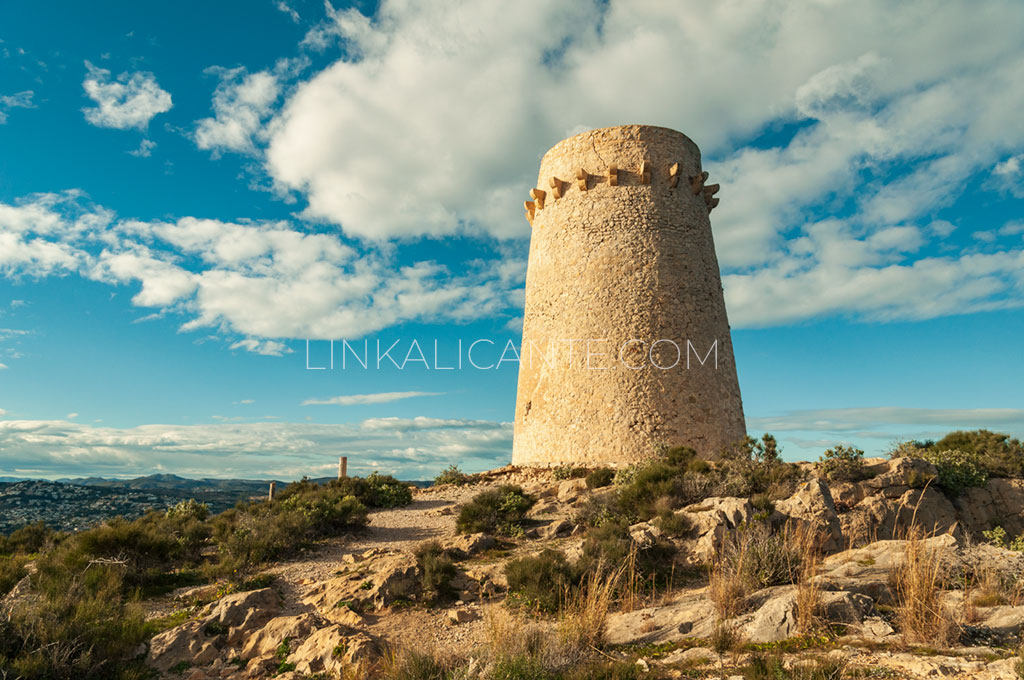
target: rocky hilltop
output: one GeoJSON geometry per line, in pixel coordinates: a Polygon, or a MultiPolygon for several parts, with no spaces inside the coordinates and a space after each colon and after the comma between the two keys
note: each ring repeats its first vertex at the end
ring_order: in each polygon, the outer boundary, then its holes
{"type": "MultiPolygon", "coordinates": [[[[625,471],[504,468],[472,477],[453,473],[452,483],[412,491],[411,502],[370,511],[365,525],[334,533],[289,560],[268,562],[242,580],[221,579],[148,598],[141,603],[152,626],[163,629],[136,651],[139,661],[166,678],[668,678],[974,678],[995,680],[1021,677],[1020,638],[1024,615],[1024,532],[1024,479],[955,476],[948,465],[906,455],[887,460],[838,456],[842,464],[787,464],[769,460],[710,462],[670,452],[668,459],[625,471]]],[[[3,602],[9,613],[31,597],[31,578],[25,578],[3,602]]]]}

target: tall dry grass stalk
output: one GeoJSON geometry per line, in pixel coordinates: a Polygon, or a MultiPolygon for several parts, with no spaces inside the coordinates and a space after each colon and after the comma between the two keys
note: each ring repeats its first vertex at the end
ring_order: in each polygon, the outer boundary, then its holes
{"type": "Polygon", "coordinates": [[[796,596],[797,618],[797,627],[800,632],[806,634],[814,632],[822,626],[822,620],[820,615],[821,605],[821,587],[816,578],[822,562],[822,536],[808,524],[802,522],[791,534],[800,556],[800,562],[797,568],[797,591],[796,596]]]}
{"type": "Polygon", "coordinates": [[[614,600],[618,585],[624,574],[624,568],[602,574],[600,569],[586,577],[577,594],[569,600],[562,612],[559,624],[559,638],[564,648],[580,650],[588,653],[600,647],[603,641],[607,616],[614,600]]]}
{"type": "Polygon", "coordinates": [[[893,569],[892,578],[897,600],[897,617],[903,637],[908,642],[928,643],[934,645],[947,645],[954,640],[958,632],[953,613],[942,602],[942,585],[944,570],[941,552],[927,545],[920,527],[912,526],[906,533],[903,551],[903,558],[893,569]]]}

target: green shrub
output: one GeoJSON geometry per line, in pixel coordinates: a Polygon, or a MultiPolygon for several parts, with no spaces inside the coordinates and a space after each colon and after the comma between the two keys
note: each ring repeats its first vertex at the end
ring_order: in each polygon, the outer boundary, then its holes
{"type": "Polygon", "coordinates": [[[927,448],[933,450],[958,450],[974,456],[979,467],[994,477],[1010,477],[1017,478],[1024,477],[1024,443],[1005,434],[983,430],[957,431],[950,433],[927,448]]]}
{"type": "Polygon", "coordinates": [[[839,481],[852,482],[864,479],[867,475],[864,463],[864,454],[863,450],[843,445],[839,445],[825,451],[821,459],[821,470],[825,477],[832,481],[839,481]]]}
{"type": "Polygon", "coordinates": [[[682,538],[689,535],[693,528],[692,521],[686,515],[684,511],[674,513],[670,513],[660,516],[657,521],[658,528],[667,536],[673,538],[682,538]]]}
{"type": "Polygon", "coordinates": [[[0,556],[19,553],[24,554],[31,554],[39,552],[42,548],[57,537],[55,533],[46,527],[44,523],[40,521],[20,528],[14,531],[8,536],[0,536],[0,556]]]}
{"type": "Polygon", "coordinates": [[[454,593],[451,583],[456,574],[456,568],[453,562],[445,556],[441,544],[437,541],[431,541],[417,546],[415,554],[421,574],[421,584],[425,602],[436,603],[447,599],[451,599],[454,593]]]}
{"type": "Polygon", "coordinates": [[[482,492],[461,508],[456,524],[457,530],[461,533],[496,533],[513,537],[522,533],[522,523],[525,519],[527,511],[532,507],[535,501],[532,497],[524,493],[521,487],[513,485],[503,485],[498,488],[482,492]]]}
{"type": "Polygon", "coordinates": [[[224,557],[219,565],[220,573],[241,579],[252,568],[271,560],[290,555],[321,537],[334,534],[341,530],[365,524],[367,517],[367,508],[353,496],[342,494],[343,490],[331,485],[322,486],[306,482],[299,482],[286,488],[275,501],[252,503],[223,513],[213,519],[214,539],[224,557]]]}
{"type": "Polygon", "coordinates": [[[62,589],[44,588],[45,596],[28,600],[14,611],[0,632],[0,668],[15,678],[30,680],[124,679],[142,677],[142,664],[134,659],[135,650],[150,634],[139,605],[121,596],[125,589],[118,566],[95,565],[80,573],[63,573],[62,589]]]}
{"type": "Polygon", "coordinates": [[[750,499],[751,505],[760,513],[766,513],[771,514],[774,510],[774,504],[769,496],[764,493],[754,494],[750,499]]]}
{"type": "Polygon", "coordinates": [[[554,468],[553,473],[555,480],[565,480],[585,477],[589,473],[586,468],[562,465],[554,468]]]}
{"type": "Polygon", "coordinates": [[[22,553],[16,555],[0,556],[0,598],[7,594],[19,581],[27,575],[27,570],[25,566],[31,559],[22,553]]]}
{"type": "Polygon", "coordinates": [[[505,570],[509,592],[519,601],[527,605],[549,613],[556,612],[567,601],[572,590],[576,587],[578,580],[577,574],[562,552],[551,549],[546,549],[538,555],[519,558],[506,563],[505,570]]]}
{"type": "Polygon", "coordinates": [[[716,557],[725,573],[736,574],[749,590],[794,583],[797,579],[802,558],[800,546],[785,533],[774,533],[764,521],[741,525],[737,530],[727,533],[716,557]]]}
{"type": "Polygon", "coordinates": [[[935,448],[921,450],[921,457],[935,466],[938,474],[937,485],[950,496],[959,496],[966,488],[984,486],[987,480],[987,474],[980,464],[979,457],[975,454],[957,450],[939,450],[935,448]]]}
{"type": "Polygon", "coordinates": [[[1018,536],[1008,543],[1006,531],[1000,526],[996,526],[993,530],[982,532],[983,536],[994,546],[1004,548],[1018,552],[1024,552],[1024,533],[1018,536]]]}
{"type": "Polygon", "coordinates": [[[612,482],[615,476],[615,471],[610,468],[598,468],[588,473],[586,477],[586,483],[588,488],[593,489],[609,486],[612,482]]]}
{"type": "Polygon", "coordinates": [[[464,473],[455,465],[451,465],[436,476],[433,482],[435,486],[450,485],[459,486],[471,483],[473,479],[472,476],[464,473]]]}
{"type": "MultiPolygon", "coordinates": [[[[384,475],[374,472],[365,478],[353,477],[347,477],[329,482],[327,486],[345,496],[353,496],[368,508],[390,508],[408,505],[412,502],[412,492],[408,484],[400,481],[390,475],[384,475]]],[[[296,485],[292,484],[288,488],[296,485]]]]}
{"type": "Polygon", "coordinates": [[[667,583],[671,577],[675,548],[666,541],[659,540],[647,546],[639,547],[633,542],[629,534],[629,526],[624,523],[609,523],[602,526],[589,529],[586,534],[581,555],[576,564],[577,571],[582,575],[589,574],[601,574],[631,563],[644,588],[667,583]]]}
{"type": "Polygon", "coordinates": [[[168,518],[177,519],[193,519],[201,521],[206,520],[209,516],[209,508],[207,504],[198,501],[194,499],[188,499],[181,501],[167,510],[166,514],[168,518]]]}

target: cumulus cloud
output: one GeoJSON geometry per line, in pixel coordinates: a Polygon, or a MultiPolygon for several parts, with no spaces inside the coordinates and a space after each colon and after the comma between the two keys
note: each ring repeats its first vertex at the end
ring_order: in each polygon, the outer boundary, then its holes
{"type": "Polygon", "coordinates": [[[324,399],[309,398],[303,401],[301,405],[339,405],[343,406],[386,403],[415,397],[434,396],[439,396],[444,393],[411,391],[392,392],[338,396],[324,399]]]}
{"type": "Polygon", "coordinates": [[[61,421],[0,420],[0,450],[7,452],[0,463],[0,476],[64,477],[81,475],[130,476],[168,470],[193,477],[264,477],[294,479],[334,474],[338,456],[349,456],[349,471],[362,475],[375,471],[395,474],[406,479],[427,479],[452,463],[472,472],[506,464],[511,454],[512,424],[499,422],[416,418],[367,420],[362,423],[335,425],[283,423],[227,423],[187,426],[151,424],[132,428],[113,428],[61,421]]]}
{"type": "Polygon", "coordinates": [[[15,204],[0,204],[0,274],[11,277],[74,273],[114,285],[138,286],[131,300],[135,305],[184,314],[183,330],[209,328],[238,337],[230,347],[273,356],[289,352],[281,338],[333,339],[358,337],[406,321],[462,321],[519,313],[524,262],[500,257],[474,261],[457,273],[431,260],[397,264],[388,251],[358,251],[334,233],[310,233],[288,222],[229,222],[188,217],[171,222],[122,220],[74,193],[37,195],[15,204]]]}
{"type": "Polygon", "coordinates": [[[34,92],[30,90],[26,90],[12,95],[0,95],[0,125],[7,123],[9,110],[15,108],[35,108],[33,101],[34,92]]]}
{"type": "Polygon", "coordinates": [[[152,154],[152,150],[157,146],[156,143],[148,139],[142,139],[140,145],[137,149],[127,152],[131,155],[138,157],[150,157],[152,154]]]}
{"type": "Polygon", "coordinates": [[[110,70],[96,67],[86,60],[87,73],[82,85],[86,94],[97,106],[83,109],[87,121],[95,126],[119,129],[144,129],[153,117],[172,108],[172,96],[159,86],[153,74],[146,72],[124,73],[112,80],[110,70]]]}
{"type": "Polygon", "coordinates": [[[234,69],[212,68],[208,72],[217,74],[221,79],[215,91],[212,105],[215,116],[197,121],[194,138],[198,148],[215,151],[228,150],[243,153],[255,153],[252,138],[260,128],[263,120],[268,116],[280,92],[277,75],[267,71],[248,73],[243,66],[234,69]]]}

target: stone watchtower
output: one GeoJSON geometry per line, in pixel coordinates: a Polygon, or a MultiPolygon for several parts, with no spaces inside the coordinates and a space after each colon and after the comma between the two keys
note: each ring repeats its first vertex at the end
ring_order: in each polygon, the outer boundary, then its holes
{"type": "Polygon", "coordinates": [[[717,185],[706,185],[698,146],[683,134],[666,128],[632,125],[593,130],[561,141],[543,156],[537,186],[524,206],[532,228],[515,421],[513,464],[542,466],[564,464],[623,465],[652,457],[661,446],[687,445],[712,456],[745,436],[745,424],[709,213],[717,204],[717,185]]]}

